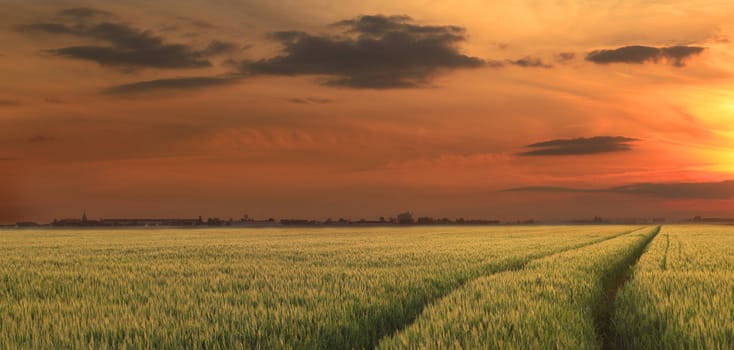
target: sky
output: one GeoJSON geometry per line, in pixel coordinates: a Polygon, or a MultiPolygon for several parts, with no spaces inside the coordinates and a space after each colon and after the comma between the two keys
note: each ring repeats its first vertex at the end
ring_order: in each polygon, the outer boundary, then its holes
{"type": "Polygon", "coordinates": [[[40,221],[80,216],[85,209],[91,218],[146,217],[306,218],[374,218],[411,210],[416,216],[548,220],[585,218],[734,216],[734,34],[734,4],[730,1],[624,1],[561,0],[553,1],[222,0],[100,1],[0,0],[0,218],[0,222],[40,221]]]}

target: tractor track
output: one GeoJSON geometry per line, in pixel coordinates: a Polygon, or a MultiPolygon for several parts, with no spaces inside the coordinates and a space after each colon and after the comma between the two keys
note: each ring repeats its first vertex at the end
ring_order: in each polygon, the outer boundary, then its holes
{"type": "Polygon", "coordinates": [[[595,317],[595,322],[597,333],[602,345],[602,350],[611,350],[616,348],[614,333],[614,325],[612,320],[614,313],[614,301],[618,292],[631,278],[633,269],[649,245],[657,236],[663,226],[657,226],[656,232],[636,246],[631,255],[626,259],[615,269],[605,276],[605,297],[600,305],[598,305],[595,317]]]}
{"type": "Polygon", "coordinates": [[[502,268],[474,276],[461,281],[453,288],[449,289],[426,302],[416,309],[414,315],[404,322],[400,324],[384,334],[380,335],[370,347],[374,348],[378,346],[384,338],[388,338],[404,330],[414,323],[429,305],[438,303],[452,293],[462,288],[466,285],[480,278],[502,273],[521,270],[534,261],[567,252],[580,249],[607,241],[616,238],[637,232],[644,229],[649,228],[649,226],[644,226],[584,243],[571,246],[549,253],[533,256],[528,259],[523,260],[513,264],[509,264],[502,268]]]}

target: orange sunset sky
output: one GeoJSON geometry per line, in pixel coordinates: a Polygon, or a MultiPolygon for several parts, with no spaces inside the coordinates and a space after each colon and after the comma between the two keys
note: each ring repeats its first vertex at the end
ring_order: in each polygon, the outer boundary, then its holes
{"type": "Polygon", "coordinates": [[[373,218],[410,210],[421,216],[515,219],[664,216],[734,216],[734,96],[734,1],[426,1],[219,0],[103,1],[0,0],[0,222],[78,217],[85,208],[90,217],[240,217],[373,218]]]}

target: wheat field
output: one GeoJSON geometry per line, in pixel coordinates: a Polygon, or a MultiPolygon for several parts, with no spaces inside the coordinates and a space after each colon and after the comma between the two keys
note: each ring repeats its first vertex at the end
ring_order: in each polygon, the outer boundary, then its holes
{"type": "Polygon", "coordinates": [[[732,255],[724,247],[734,245],[727,227],[649,226],[601,226],[515,226],[217,229],[53,230],[0,230],[0,349],[131,349],[154,348],[252,349],[535,348],[603,348],[611,345],[639,349],[661,349],[653,339],[666,339],[666,349],[731,345],[732,255]],[[613,296],[631,266],[635,266],[631,280],[613,296]]]}

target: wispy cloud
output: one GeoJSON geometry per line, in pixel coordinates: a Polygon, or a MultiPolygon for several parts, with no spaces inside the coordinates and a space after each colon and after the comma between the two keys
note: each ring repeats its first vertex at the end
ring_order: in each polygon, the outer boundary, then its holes
{"type": "Polygon", "coordinates": [[[173,69],[211,67],[210,57],[237,50],[236,44],[215,40],[201,50],[184,43],[169,43],[162,37],[150,31],[136,28],[126,23],[109,19],[114,15],[105,11],[89,8],[72,8],[59,11],[56,21],[31,23],[17,27],[20,32],[39,32],[56,35],[64,35],[99,41],[105,45],[86,45],[71,46],[47,50],[48,53],[58,56],[95,62],[104,66],[141,67],[173,69]]]}
{"type": "Polygon", "coordinates": [[[658,63],[659,62],[668,62],[678,67],[684,66],[687,59],[703,52],[706,48],[694,46],[687,46],[655,47],[634,45],[636,46],[626,46],[615,49],[606,49],[593,51],[587,54],[586,60],[599,64],[621,63],[636,64],[640,64],[648,62],[658,63]]]}
{"type": "Polygon", "coordinates": [[[540,58],[528,56],[514,60],[506,60],[509,64],[521,67],[530,68],[536,67],[545,68],[552,68],[553,66],[549,64],[543,62],[540,58]]]}
{"type": "Polygon", "coordinates": [[[213,29],[217,28],[217,26],[209,22],[203,20],[190,17],[186,16],[177,16],[176,18],[177,20],[185,22],[197,28],[202,29],[213,29]]]}
{"type": "Polygon", "coordinates": [[[572,52],[559,52],[555,57],[556,61],[560,63],[568,63],[571,61],[573,61],[576,56],[576,54],[572,52]]]}

